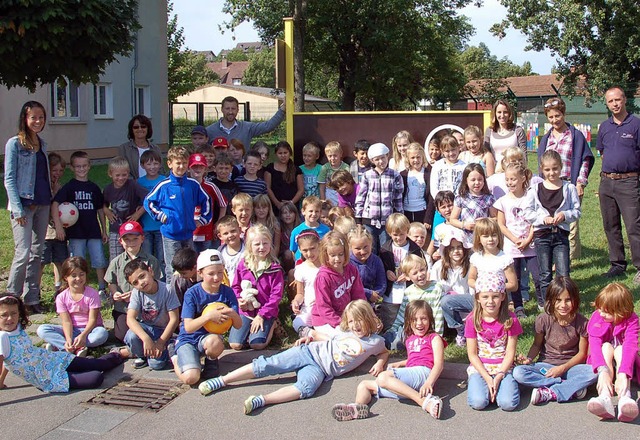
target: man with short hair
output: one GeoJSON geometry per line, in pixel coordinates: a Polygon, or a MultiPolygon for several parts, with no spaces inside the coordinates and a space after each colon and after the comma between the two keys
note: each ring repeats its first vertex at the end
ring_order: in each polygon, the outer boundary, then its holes
{"type": "Polygon", "coordinates": [[[239,106],[238,100],[235,97],[229,96],[223,99],[221,109],[223,116],[220,120],[215,122],[207,127],[208,137],[212,139],[223,137],[229,141],[232,139],[237,139],[242,142],[247,151],[251,146],[252,138],[273,131],[285,118],[284,104],[282,104],[275,114],[268,121],[260,122],[238,121],[237,117],[239,106]]]}
{"type": "Polygon", "coordinates": [[[627,264],[622,233],[621,216],[624,221],[630,246],[632,263],[638,271],[633,279],[635,284],[640,284],[640,119],[626,110],[626,98],[623,88],[614,85],[605,92],[605,102],[612,116],[600,125],[597,140],[597,148],[602,157],[601,181],[599,188],[599,198],[604,230],[608,241],[610,268],[603,276],[608,278],[624,275],[627,264]]]}

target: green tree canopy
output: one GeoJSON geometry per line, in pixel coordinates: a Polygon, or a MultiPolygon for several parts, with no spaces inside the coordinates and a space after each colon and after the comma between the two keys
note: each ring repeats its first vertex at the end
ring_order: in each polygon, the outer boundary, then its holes
{"type": "MultiPolygon", "coordinates": [[[[350,1],[327,0],[322,2],[306,2],[304,46],[304,59],[318,66],[326,66],[337,72],[337,85],[344,110],[351,110],[357,107],[372,109],[399,109],[428,95],[437,99],[450,99],[464,84],[460,69],[451,55],[460,50],[472,31],[467,19],[456,12],[472,0],[389,0],[382,2],[371,0],[350,1]]],[[[224,10],[234,17],[227,27],[232,28],[243,21],[252,20],[263,41],[270,43],[283,32],[282,17],[293,15],[295,2],[282,0],[226,0],[224,10]]],[[[313,75],[313,71],[307,71],[305,75],[313,75]]]]}
{"type": "Polygon", "coordinates": [[[202,54],[198,54],[184,47],[184,29],[178,26],[178,18],[177,14],[172,16],[173,6],[170,2],[167,8],[168,19],[167,28],[168,60],[168,96],[169,102],[173,102],[180,96],[189,93],[197,88],[214,82],[219,79],[217,74],[207,67],[205,58],[202,54]]]}
{"type": "Polygon", "coordinates": [[[139,27],[136,0],[113,0],[106,2],[102,0],[62,1],[3,0],[0,7],[0,83],[8,87],[26,87],[32,90],[39,85],[52,82],[63,77],[77,83],[97,82],[107,65],[116,60],[117,55],[127,55],[132,50],[135,32],[139,27]]]}
{"type": "Polygon", "coordinates": [[[261,87],[275,88],[275,50],[269,48],[252,54],[249,58],[249,64],[244,73],[243,82],[244,85],[261,87]]]}
{"type": "Polygon", "coordinates": [[[626,88],[629,96],[633,95],[640,80],[640,34],[637,27],[640,22],[640,9],[636,0],[592,1],[560,0],[499,0],[508,10],[506,19],[492,27],[492,32],[500,37],[504,37],[509,26],[519,30],[526,35],[529,44],[526,48],[538,51],[547,50],[557,57],[558,64],[556,72],[564,78],[564,85],[570,93],[577,92],[576,86],[582,76],[586,81],[586,90],[583,91],[589,100],[598,99],[610,85],[619,84],[626,88]]]}

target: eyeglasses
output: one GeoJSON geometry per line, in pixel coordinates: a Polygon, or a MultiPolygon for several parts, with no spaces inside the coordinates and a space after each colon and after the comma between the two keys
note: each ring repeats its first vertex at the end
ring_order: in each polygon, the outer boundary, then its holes
{"type": "Polygon", "coordinates": [[[560,101],[558,100],[554,100],[550,102],[544,104],[544,107],[547,108],[554,106],[556,106],[560,104],[560,101]]]}

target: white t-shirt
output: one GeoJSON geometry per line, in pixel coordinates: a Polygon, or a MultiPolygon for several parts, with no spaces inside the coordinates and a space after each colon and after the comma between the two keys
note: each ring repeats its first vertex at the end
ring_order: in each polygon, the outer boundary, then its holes
{"type": "MultiPolygon", "coordinates": [[[[404,297],[404,291],[406,287],[406,282],[394,282],[392,288],[391,295],[383,297],[383,301],[388,303],[397,304],[401,304],[404,297]]],[[[409,249],[409,241],[404,246],[400,247],[392,243],[392,250],[394,257],[394,263],[396,268],[399,267],[403,259],[408,255],[409,249]]]]}
{"type": "Polygon", "coordinates": [[[317,275],[320,267],[314,267],[307,263],[309,262],[305,262],[295,266],[294,279],[299,282],[303,283],[304,287],[304,310],[310,310],[314,303],[316,298],[314,284],[317,275]]]}
{"type": "Polygon", "coordinates": [[[423,170],[418,171],[412,170],[408,172],[407,181],[407,193],[404,202],[404,210],[406,211],[415,212],[425,210],[427,205],[425,198],[426,186],[427,182],[425,182],[423,170]]]}
{"type": "Polygon", "coordinates": [[[429,279],[438,283],[442,286],[444,295],[450,292],[457,294],[475,294],[474,290],[469,288],[468,281],[468,273],[466,277],[462,275],[462,267],[454,268],[448,270],[446,280],[441,277],[442,265],[442,258],[434,263],[429,272],[429,279]]]}
{"type": "MultiPolygon", "coordinates": [[[[506,226],[512,234],[519,238],[524,239],[529,235],[531,224],[525,218],[524,213],[527,203],[528,198],[525,196],[517,198],[511,194],[507,194],[496,201],[493,206],[498,210],[504,213],[506,226]]],[[[515,244],[505,236],[504,245],[504,250],[505,254],[513,258],[531,257],[536,255],[533,245],[533,241],[523,252],[519,250],[515,244]]]]}
{"type": "Polygon", "coordinates": [[[327,380],[335,376],[339,376],[349,372],[361,365],[369,356],[375,356],[385,351],[384,339],[380,336],[375,334],[367,337],[359,338],[351,332],[340,332],[328,341],[323,341],[313,342],[308,345],[309,351],[314,360],[327,376],[327,380]]]}
{"type": "Polygon", "coordinates": [[[240,261],[243,257],[245,248],[244,243],[242,242],[240,251],[233,255],[229,253],[228,245],[222,245],[219,249],[222,256],[225,267],[229,280],[230,285],[232,285],[234,280],[235,276],[236,269],[240,261]]]}

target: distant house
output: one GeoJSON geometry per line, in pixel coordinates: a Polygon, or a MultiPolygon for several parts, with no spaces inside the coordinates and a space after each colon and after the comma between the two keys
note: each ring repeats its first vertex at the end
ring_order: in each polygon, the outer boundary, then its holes
{"type": "Polygon", "coordinates": [[[40,101],[47,109],[47,123],[42,135],[47,142],[50,151],[60,152],[67,159],[74,150],[86,150],[92,158],[109,158],[115,156],[117,146],[127,141],[127,125],[132,116],[142,113],[152,119],[153,129],[152,142],[164,148],[168,144],[167,51],[166,37],[167,11],[166,1],[140,0],[138,17],[142,27],[137,33],[137,42],[132,53],[126,57],[119,56],[117,61],[109,65],[97,84],[77,84],[61,81],[39,87],[32,94],[25,88],[0,89],[0,137],[5,141],[16,134],[17,120],[21,105],[28,100],[40,101]]]}
{"type": "Polygon", "coordinates": [[[245,42],[241,43],[237,43],[236,48],[237,49],[241,50],[245,53],[254,52],[256,53],[261,52],[264,47],[267,47],[261,42],[245,42]]]}
{"type": "Polygon", "coordinates": [[[215,62],[207,63],[207,67],[214,71],[220,78],[219,84],[239,86],[243,84],[244,73],[250,63],[247,61],[233,61],[235,62],[227,61],[226,58],[219,62],[215,62]]]}
{"type": "Polygon", "coordinates": [[[213,62],[215,59],[216,58],[214,53],[213,52],[208,50],[209,51],[195,51],[196,54],[204,56],[205,59],[207,63],[213,62]]]}

